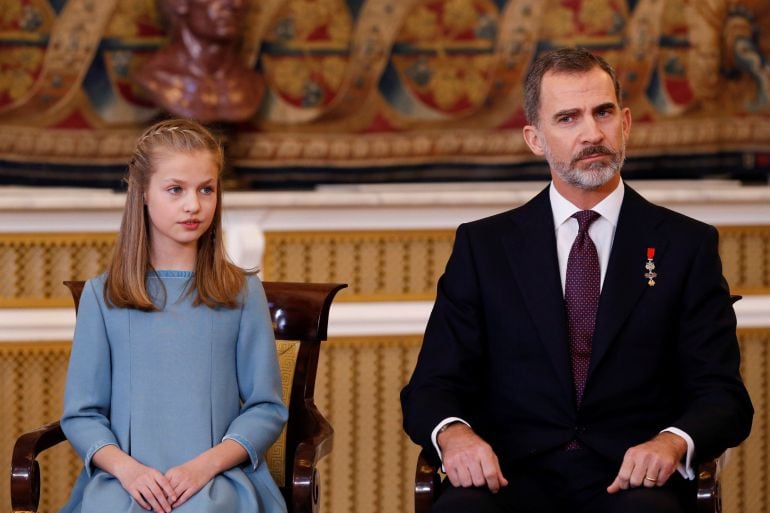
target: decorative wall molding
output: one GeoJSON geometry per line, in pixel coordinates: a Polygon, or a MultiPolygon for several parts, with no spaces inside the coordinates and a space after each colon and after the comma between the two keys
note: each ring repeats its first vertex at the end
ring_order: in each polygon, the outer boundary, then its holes
{"type": "MultiPolygon", "coordinates": [[[[531,199],[548,182],[502,182],[498,183],[461,183],[354,185],[323,186],[311,191],[225,192],[223,201],[226,226],[245,224],[258,227],[265,231],[343,229],[418,229],[455,228],[460,223],[516,207],[531,199]]],[[[30,187],[0,187],[0,232],[117,231],[125,198],[124,194],[107,190],[30,187]],[[56,216],[57,223],[51,223],[51,215],[56,216]]],[[[630,185],[651,201],[711,224],[728,225],[757,225],[770,224],[770,187],[743,185],[735,181],[701,180],[669,181],[629,181],[630,185]]]]}
{"type": "MultiPolygon", "coordinates": [[[[423,333],[433,305],[433,301],[406,301],[378,302],[335,302],[331,308],[329,322],[329,337],[336,337],[412,335],[418,336],[423,333]]],[[[61,308],[0,308],[0,346],[4,343],[19,343],[31,341],[55,341],[71,339],[74,330],[75,314],[71,307],[61,308]]],[[[739,329],[770,328],[770,294],[761,296],[746,296],[735,305],[739,329]]]]}

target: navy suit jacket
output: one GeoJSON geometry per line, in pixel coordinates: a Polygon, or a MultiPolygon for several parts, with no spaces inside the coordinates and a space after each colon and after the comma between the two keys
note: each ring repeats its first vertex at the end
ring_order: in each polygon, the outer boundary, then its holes
{"type": "Polygon", "coordinates": [[[736,320],[718,253],[718,234],[715,228],[646,201],[630,187],[626,186],[599,305],[588,377],[581,406],[576,407],[571,376],[565,306],[559,272],[553,218],[547,188],[522,207],[460,226],[444,275],[439,280],[436,299],[413,376],[401,395],[405,430],[416,443],[430,449],[430,432],[446,417],[463,417],[493,448],[504,466],[524,457],[561,447],[573,438],[619,463],[628,448],[654,437],[661,429],[671,426],[682,429],[694,439],[697,460],[708,459],[741,442],[750,432],[753,409],[739,373],[740,354],[736,337],[736,320]],[[648,248],[655,248],[656,284],[650,287],[644,275],[648,248]]]}

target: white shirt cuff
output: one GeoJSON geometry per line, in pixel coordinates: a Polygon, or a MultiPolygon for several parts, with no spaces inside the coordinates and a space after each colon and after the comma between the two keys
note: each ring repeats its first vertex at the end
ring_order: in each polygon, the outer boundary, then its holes
{"type": "Polygon", "coordinates": [[[446,472],[443,465],[443,459],[441,450],[438,444],[437,437],[439,430],[444,426],[450,423],[459,422],[464,424],[470,427],[469,423],[462,419],[457,417],[448,417],[440,422],[433,430],[431,434],[431,440],[440,460],[442,461],[442,472],[446,472]]]}
{"type": "Polygon", "coordinates": [[[692,467],[692,458],[694,454],[694,443],[691,437],[684,431],[675,427],[668,427],[660,432],[670,432],[684,439],[687,444],[687,454],[684,462],[680,461],[677,465],[677,469],[682,477],[688,480],[695,480],[695,473],[692,467]]]}

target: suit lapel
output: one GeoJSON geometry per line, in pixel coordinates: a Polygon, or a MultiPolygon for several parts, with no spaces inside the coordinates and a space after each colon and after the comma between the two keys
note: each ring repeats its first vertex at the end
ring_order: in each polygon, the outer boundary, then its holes
{"type": "Polygon", "coordinates": [[[503,236],[503,244],[517,284],[526,303],[527,310],[554,365],[556,373],[564,389],[571,395],[573,389],[568,351],[566,315],[559,271],[552,211],[547,188],[517,211],[517,216],[509,218],[514,228],[503,236]]]}
{"type": "Polygon", "coordinates": [[[592,347],[592,354],[589,369],[589,384],[591,374],[601,361],[631,312],[649,286],[645,277],[645,270],[647,248],[651,247],[655,248],[655,260],[659,261],[665,252],[667,241],[657,227],[662,220],[659,211],[632,189],[626,186],[607,270],[601,293],[592,347]]]}

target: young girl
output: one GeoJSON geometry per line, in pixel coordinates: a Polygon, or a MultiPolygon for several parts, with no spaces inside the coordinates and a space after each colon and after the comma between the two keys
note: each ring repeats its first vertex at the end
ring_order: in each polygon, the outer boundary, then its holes
{"type": "Polygon", "coordinates": [[[107,273],[88,281],[82,293],[68,372],[62,428],[71,444],[84,460],[84,469],[63,512],[137,512],[145,510],[199,513],[285,512],[286,506],[262,456],[281,431],[288,415],[281,398],[281,386],[272,328],[263,288],[257,277],[233,265],[225,257],[221,232],[221,178],[223,156],[221,147],[205,128],[189,120],[170,120],[153,125],[139,139],[129,166],[126,204],[112,262],[107,273]]]}

